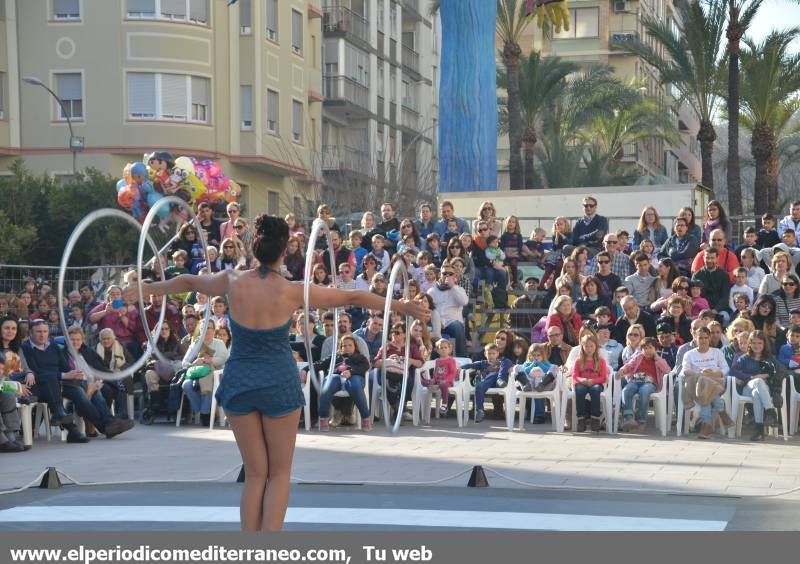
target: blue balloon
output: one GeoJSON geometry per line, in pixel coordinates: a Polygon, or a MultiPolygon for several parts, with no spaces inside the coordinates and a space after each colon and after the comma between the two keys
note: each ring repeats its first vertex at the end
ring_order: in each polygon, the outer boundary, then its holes
{"type": "Polygon", "coordinates": [[[125,179],[120,179],[116,185],[116,191],[119,192],[123,187],[127,185],[125,179]]]}

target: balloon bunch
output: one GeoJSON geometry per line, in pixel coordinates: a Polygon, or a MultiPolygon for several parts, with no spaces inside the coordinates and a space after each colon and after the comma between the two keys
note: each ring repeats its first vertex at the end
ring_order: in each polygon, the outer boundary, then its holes
{"type": "MultiPolygon", "coordinates": [[[[239,185],[225,176],[219,164],[209,160],[198,161],[185,155],[174,159],[170,153],[163,151],[145,154],[142,162],[128,163],[123,170],[123,177],[117,184],[117,201],[120,206],[130,211],[137,220],[143,221],[149,209],[165,196],[176,196],[190,204],[201,202],[215,203],[236,201],[241,192],[239,185]]],[[[164,205],[157,214],[163,221],[170,213],[170,209],[164,205]]]]}

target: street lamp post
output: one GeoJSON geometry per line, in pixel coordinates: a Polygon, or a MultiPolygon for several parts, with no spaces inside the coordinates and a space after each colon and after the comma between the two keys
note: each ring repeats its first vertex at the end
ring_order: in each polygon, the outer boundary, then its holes
{"type": "Polygon", "coordinates": [[[52,90],[39,79],[34,76],[25,76],[22,81],[35,86],[40,86],[50,93],[60,106],[62,113],[67,122],[70,136],[69,141],[69,148],[72,154],[72,172],[74,178],[76,175],[76,159],[77,153],[83,150],[84,142],[82,137],[75,137],[70,115],[62,99],[52,90]]]}

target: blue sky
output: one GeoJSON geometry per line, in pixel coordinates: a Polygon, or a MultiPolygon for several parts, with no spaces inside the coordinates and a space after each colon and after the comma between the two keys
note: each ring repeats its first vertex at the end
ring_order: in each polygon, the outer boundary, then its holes
{"type": "MultiPolygon", "coordinates": [[[[762,6],[750,30],[750,34],[754,39],[759,40],[763,39],[768,33],[774,29],[784,29],[793,25],[800,26],[800,3],[792,2],[789,0],[766,0],[762,6]]],[[[795,41],[794,46],[795,52],[800,51],[800,41],[795,41]]]]}

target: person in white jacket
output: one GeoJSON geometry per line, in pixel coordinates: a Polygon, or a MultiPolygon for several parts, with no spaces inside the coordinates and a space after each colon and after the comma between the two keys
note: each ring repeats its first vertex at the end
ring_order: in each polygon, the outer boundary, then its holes
{"type": "Polygon", "coordinates": [[[228,358],[229,352],[223,341],[214,337],[216,328],[213,320],[209,319],[208,328],[204,336],[204,340],[196,359],[190,363],[189,356],[194,346],[193,341],[182,362],[183,368],[187,369],[206,365],[211,368],[211,373],[199,379],[193,379],[185,378],[182,385],[183,392],[189,400],[193,411],[201,413],[201,421],[204,425],[208,425],[211,405],[211,396],[213,385],[213,371],[221,369],[228,358]]]}
{"type": "Polygon", "coordinates": [[[468,303],[469,298],[464,288],[457,284],[456,272],[454,268],[448,261],[442,265],[438,284],[427,292],[432,298],[441,320],[441,333],[451,337],[455,342],[455,352],[458,357],[466,357],[466,332],[463,315],[463,308],[468,303]]]}

